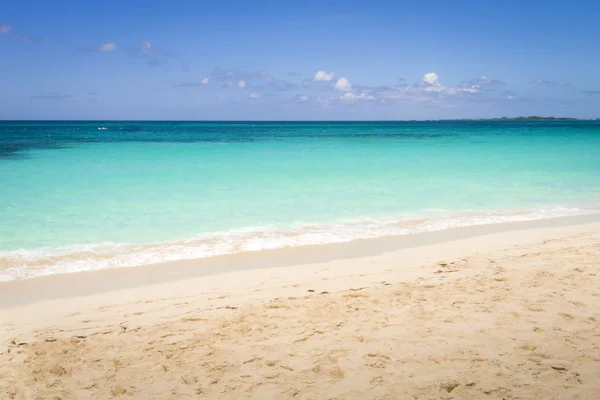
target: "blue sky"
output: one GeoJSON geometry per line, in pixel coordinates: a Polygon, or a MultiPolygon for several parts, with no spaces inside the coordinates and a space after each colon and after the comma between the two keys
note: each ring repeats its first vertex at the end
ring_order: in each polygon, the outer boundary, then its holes
{"type": "Polygon", "coordinates": [[[7,0],[0,3],[0,119],[189,119],[193,120],[416,119],[461,118],[530,115],[600,117],[600,1],[467,1],[271,1],[255,0],[185,1],[55,1],[7,0]]]}

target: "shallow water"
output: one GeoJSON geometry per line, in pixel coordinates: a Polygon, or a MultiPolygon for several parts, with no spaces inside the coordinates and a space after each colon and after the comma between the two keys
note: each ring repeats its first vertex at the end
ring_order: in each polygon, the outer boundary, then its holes
{"type": "Polygon", "coordinates": [[[600,123],[591,121],[525,122],[446,121],[442,122],[286,123],[101,122],[0,122],[0,281],[59,273],[124,266],[306,244],[329,243],[462,226],[597,212],[600,207],[600,123]]]}

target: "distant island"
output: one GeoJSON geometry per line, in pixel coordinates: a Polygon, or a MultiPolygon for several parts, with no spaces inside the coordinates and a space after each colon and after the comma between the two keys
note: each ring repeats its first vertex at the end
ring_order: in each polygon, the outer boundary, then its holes
{"type": "MultiPolygon", "coordinates": [[[[477,120],[501,121],[559,121],[576,121],[582,119],[577,118],[559,117],[555,117],[549,116],[551,117],[535,116],[521,116],[519,117],[512,117],[490,118],[480,118],[477,120]]],[[[595,120],[600,120],[599,118],[595,120]]]]}

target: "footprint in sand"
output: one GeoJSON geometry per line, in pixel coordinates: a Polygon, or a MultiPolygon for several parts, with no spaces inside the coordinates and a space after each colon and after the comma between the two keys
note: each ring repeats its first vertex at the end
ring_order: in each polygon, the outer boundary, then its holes
{"type": "Polygon", "coordinates": [[[339,366],[336,360],[331,359],[327,359],[322,362],[317,362],[313,368],[312,367],[312,372],[320,375],[324,375],[329,377],[334,380],[340,380],[344,378],[345,374],[343,370],[339,366]]]}
{"type": "Polygon", "coordinates": [[[390,357],[384,354],[380,353],[370,353],[362,357],[365,358],[365,365],[369,367],[378,369],[385,368],[389,365],[390,357]]]}
{"type": "Polygon", "coordinates": [[[574,319],[574,316],[572,314],[566,313],[559,313],[557,314],[566,320],[570,321],[574,319]]]}

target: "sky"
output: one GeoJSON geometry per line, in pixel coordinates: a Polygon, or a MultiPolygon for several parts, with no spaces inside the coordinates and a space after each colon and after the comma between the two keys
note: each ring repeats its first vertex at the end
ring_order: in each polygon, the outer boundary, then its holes
{"type": "Polygon", "coordinates": [[[265,0],[159,1],[4,0],[0,2],[0,119],[177,120],[392,120],[474,118],[531,115],[600,118],[600,2],[596,0],[412,1],[265,0]]]}

